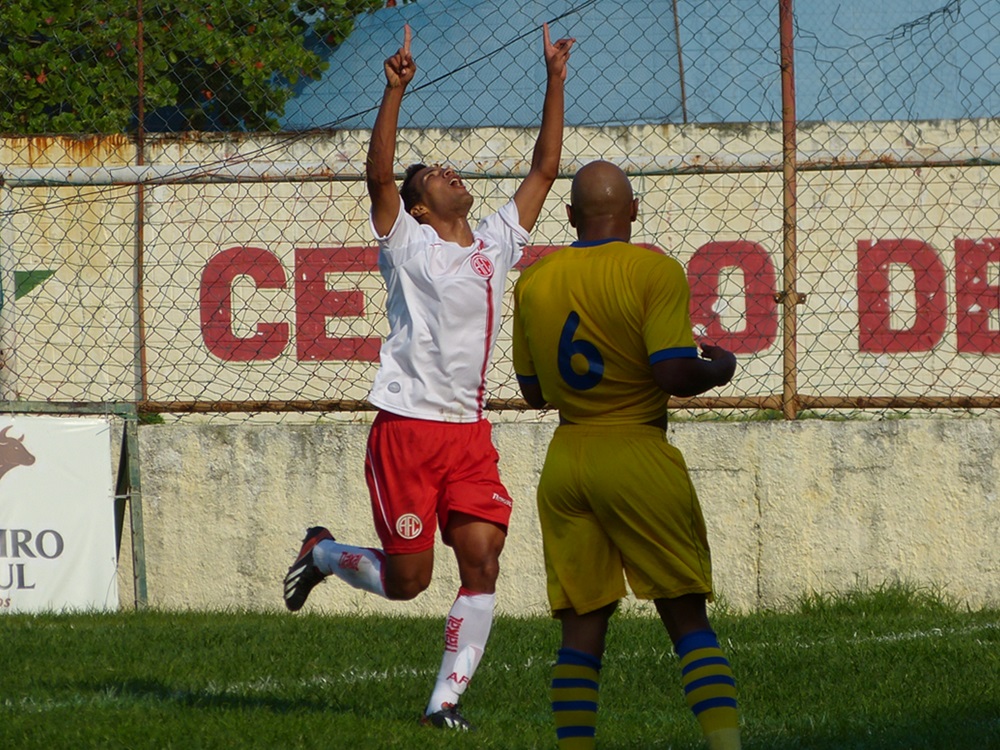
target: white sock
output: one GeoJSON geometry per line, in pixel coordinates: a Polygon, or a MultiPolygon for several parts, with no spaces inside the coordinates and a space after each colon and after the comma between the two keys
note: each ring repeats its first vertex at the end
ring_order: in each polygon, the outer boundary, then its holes
{"type": "Polygon", "coordinates": [[[445,650],[436,683],[427,708],[426,714],[441,710],[443,703],[457,704],[460,696],[464,692],[480,661],[491,629],[496,594],[474,593],[462,587],[447,617],[445,629],[445,650]]]}
{"type": "Polygon", "coordinates": [[[382,578],[382,571],[385,555],[381,550],[346,545],[330,540],[323,540],[314,546],[313,558],[317,568],[326,575],[334,575],[353,587],[386,597],[382,578]]]}

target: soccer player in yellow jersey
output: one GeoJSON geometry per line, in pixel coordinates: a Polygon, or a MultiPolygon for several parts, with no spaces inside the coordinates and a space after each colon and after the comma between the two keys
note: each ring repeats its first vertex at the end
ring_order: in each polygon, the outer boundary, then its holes
{"type": "Polygon", "coordinates": [[[600,666],[610,619],[628,584],[637,598],[652,600],[679,657],[686,701],[698,720],[711,750],[732,750],[740,747],[735,684],[730,667],[707,618],[706,603],[712,595],[710,555],[702,513],[681,454],[665,437],[668,396],[690,397],[731,381],[737,364],[732,352],[704,343],[699,356],[689,317],[689,289],[682,266],[673,258],[629,243],[638,205],[627,177],[617,166],[598,160],[582,167],[573,180],[568,215],[579,241],[533,264],[521,274],[514,291],[514,366],[523,395],[532,407],[557,407],[561,418],[547,452],[537,492],[550,606],[562,627],[562,641],[553,670],[550,692],[560,750],[594,748],[600,666]]]}

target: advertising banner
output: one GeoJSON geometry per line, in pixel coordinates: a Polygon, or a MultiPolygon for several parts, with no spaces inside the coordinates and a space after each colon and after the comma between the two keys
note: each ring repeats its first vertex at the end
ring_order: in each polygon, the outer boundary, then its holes
{"type": "Polygon", "coordinates": [[[72,610],[114,610],[118,608],[115,525],[109,421],[99,418],[0,415],[0,613],[72,610]]]}

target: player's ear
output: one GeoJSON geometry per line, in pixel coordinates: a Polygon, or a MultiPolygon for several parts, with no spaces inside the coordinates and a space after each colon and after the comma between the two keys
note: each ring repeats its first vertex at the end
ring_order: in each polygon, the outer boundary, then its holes
{"type": "Polygon", "coordinates": [[[409,213],[415,218],[419,220],[420,217],[428,213],[427,207],[422,204],[417,204],[410,209],[409,213]]]}
{"type": "Polygon", "coordinates": [[[630,216],[630,221],[635,222],[637,218],[639,198],[634,198],[632,202],[630,216]]]}
{"type": "Polygon", "coordinates": [[[576,225],[573,212],[573,207],[569,203],[565,206],[569,224],[575,229],[576,225]]]}

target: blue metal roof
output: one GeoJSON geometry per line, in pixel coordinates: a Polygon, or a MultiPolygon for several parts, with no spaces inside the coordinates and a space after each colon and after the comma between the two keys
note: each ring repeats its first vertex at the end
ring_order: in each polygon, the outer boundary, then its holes
{"type": "MultiPolygon", "coordinates": [[[[413,28],[412,52],[419,70],[405,97],[400,127],[439,128],[492,126],[535,127],[539,120],[545,77],[540,26],[548,20],[553,38],[575,36],[566,91],[567,125],[612,125],[775,121],[780,119],[777,1],[761,0],[721,3],[678,0],[680,38],[684,70],[683,100],[672,0],[559,2],[492,0],[420,0],[360,16],[350,37],[334,49],[323,49],[331,65],[321,81],[302,83],[280,122],[287,130],[370,128],[384,87],[383,60],[401,46],[404,22],[413,28]]],[[[1000,40],[995,19],[997,0],[888,0],[876,4],[867,0],[797,0],[795,62],[799,120],[876,120],[990,117],[1000,114],[1000,40]]]]}

